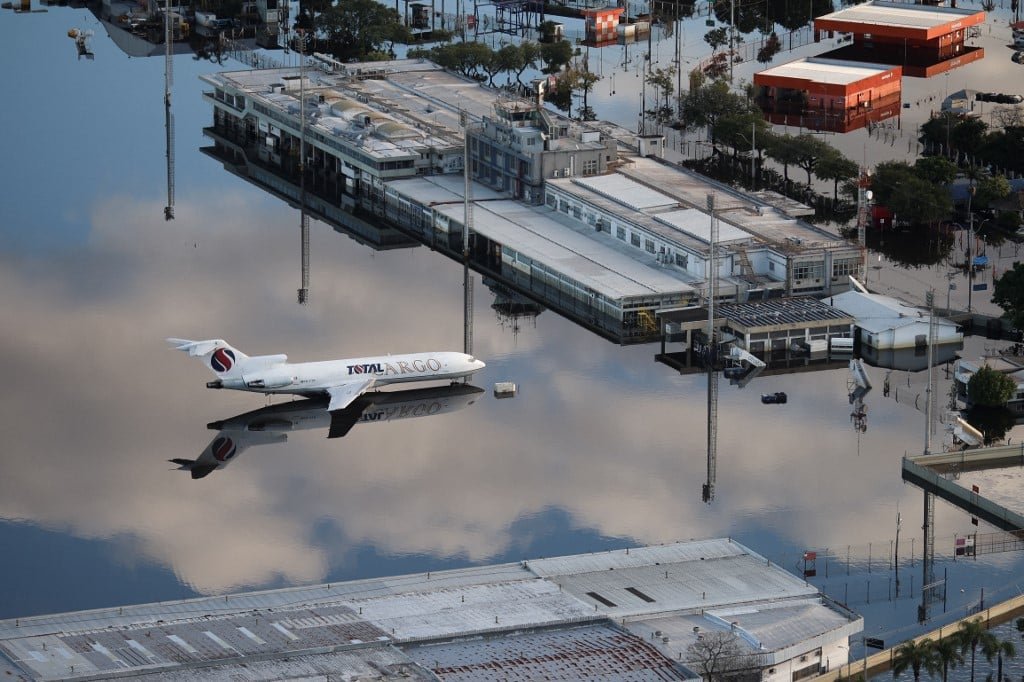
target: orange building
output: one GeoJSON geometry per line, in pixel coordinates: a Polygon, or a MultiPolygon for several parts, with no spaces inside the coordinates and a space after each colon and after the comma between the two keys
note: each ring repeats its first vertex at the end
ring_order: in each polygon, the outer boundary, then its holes
{"type": "Polygon", "coordinates": [[[901,102],[901,67],[878,64],[870,64],[815,57],[797,60],[754,74],[755,100],[771,123],[798,126],[809,129],[843,133],[864,127],[870,122],[876,122],[899,115],[901,102]]]}
{"type": "Polygon", "coordinates": [[[592,46],[600,47],[617,43],[617,28],[620,22],[620,17],[625,12],[624,8],[612,7],[608,7],[600,9],[586,9],[581,12],[585,20],[585,44],[592,46]]]}
{"type": "Polygon", "coordinates": [[[902,65],[905,76],[928,77],[983,58],[983,48],[967,46],[965,42],[970,28],[984,23],[986,12],[952,7],[940,7],[922,4],[908,4],[871,1],[819,17],[814,20],[815,40],[820,41],[823,35],[848,34],[852,35],[852,43],[822,55],[830,58],[873,63],[902,65]]]}

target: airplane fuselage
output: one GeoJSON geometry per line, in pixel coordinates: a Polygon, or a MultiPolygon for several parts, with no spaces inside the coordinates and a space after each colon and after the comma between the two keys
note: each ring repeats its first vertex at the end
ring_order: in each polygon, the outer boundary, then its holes
{"type": "Polygon", "coordinates": [[[451,380],[469,376],[483,367],[483,363],[463,353],[451,352],[434,352],[366,357],[301,363],[281,362],[278,356],[258,356],[247,359],[245,369],[240,377],[222,379],[207,385],[213,388],[225,388],[265,393],[281,393],[311,396],[324,394],[331,387],[343,382],[373,378],[375,386],[408,382],[438,380],[451,380]]]}

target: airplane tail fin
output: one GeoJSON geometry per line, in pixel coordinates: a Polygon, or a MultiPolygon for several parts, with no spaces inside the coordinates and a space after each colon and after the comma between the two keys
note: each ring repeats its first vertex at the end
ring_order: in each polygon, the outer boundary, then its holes
{"type": "Polygon", "coordinates": [[[241,368],[248,356],[221,339],[214,339],[198,341],[174,338],[166,338],[167,342],[175,349],[185,352],[191,357],[199,357],[210,370],[220,379],[241,377],[241,368]]]}

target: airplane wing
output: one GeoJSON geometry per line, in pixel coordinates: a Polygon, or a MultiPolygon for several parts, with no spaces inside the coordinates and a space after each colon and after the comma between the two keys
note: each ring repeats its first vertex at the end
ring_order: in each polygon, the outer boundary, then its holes
{"type": "Polygon", "coordinates": [[[345,436],[360,418],[368,406],[372,404],[371,401],[364,398],[357,398],[350,405],[343,409],[330,412],[331,421],[327,439],[339,438],[345,436]]]}
{"type": "Polygon", "coordinates": [[[326,389],[330,397],[330,401],[327,409],[332,412],[336,410],[340,410],[351,404],[358,397],[375,384],[375,377],[368,378],[344,382],[337,384],[326,389]]]}

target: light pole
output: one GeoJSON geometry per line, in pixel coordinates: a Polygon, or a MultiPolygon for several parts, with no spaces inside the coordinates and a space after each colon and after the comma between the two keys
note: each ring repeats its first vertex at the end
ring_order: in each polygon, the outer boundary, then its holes
{"type": "Polygon", "coordinates": [[[969,189],[968,203],[969,225],[969,236],[967,248],[968,293],[968,313],[972,313],[972,298],[974,269],[972,252],[974,232],[973,223],[972,200],[976,192],[976,188],[972,185],[969,189]]]}
{"type": "Polygon", "coordinates": [[[866,286],[867,278],[867,261],[866,238],[867,206],[867,202],[871,201],[873,194],[870,189],[871,173],[870,169],[862,169],[858,181],[858,198],[857,215],[858,243],[861,251],[862,267],[861,275],[862,281],[866,286]]]}

